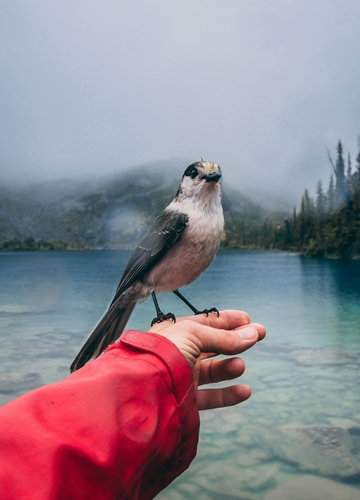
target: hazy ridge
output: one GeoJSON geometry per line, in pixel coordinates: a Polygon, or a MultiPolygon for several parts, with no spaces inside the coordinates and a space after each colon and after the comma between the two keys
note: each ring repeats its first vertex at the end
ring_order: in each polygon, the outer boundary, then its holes
{"type": "MultiPolygon", "coordinates": [[[[19,249],[32,247],[46,249],[71,248],[114,249],[133,248],[148,228],[152,221],[171,200],[176,192],[181,174],[181,169],[175,163],[167,171],[161,166],[140,166],[120,174],[102,179],[81,181],[77,180],[67,180],[47,182],[27,187],[16,188],[0,187],[0,242],[5,250],[7,241],[11,243],[8,249],[14,249],[13,241],[18,242],[19,249]]],[[[281,221],[285,214],[273,212],[264,208],[236,190],[225,184],[223,188],[223,205],[226,221],[237,221],[248,227],[259,226],[267,217],[281,221]]]]}

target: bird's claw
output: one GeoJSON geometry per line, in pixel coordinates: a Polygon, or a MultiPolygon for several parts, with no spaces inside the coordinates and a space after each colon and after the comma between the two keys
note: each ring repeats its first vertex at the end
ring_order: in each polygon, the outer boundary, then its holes
{"type": "Polygon", "coordinates": [[[217,314],[218,318],[220,315],[220,314],[217,308],[214,307],[210,309],[205,309],[202,311],[197,311],[194,315],[205,314],[208,316],[208,314],[213,312],[217,314]]]}
{"type": "Polygon", "coordinates": [[[169,312],[170,313],[164,314],[165,313],[160,313],[152,320],[151,325],[152,326],[157,323],[160,323],[166,320],[167,320],[171,319],[175,324],[176,322],[176,318],[174,314],[169,312]]]}

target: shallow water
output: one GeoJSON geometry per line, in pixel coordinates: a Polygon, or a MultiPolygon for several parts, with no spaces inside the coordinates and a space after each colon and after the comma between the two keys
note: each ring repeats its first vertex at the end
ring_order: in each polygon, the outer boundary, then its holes
{"type": "MultiPolygon", "coordinates": [[[[200,308],[209,307],[244,309],[255,320],[266,325],[268,333],[267,339],[243,355],[248,366],[242,380],[253,388],[253,395],[245,404],[232,408],[203,412],[198,456],[188,470],[157,498],[173,500],[188,499],[305,499],[360,499],[360,261],[319,260],[276,251],[221,251],[207,272],[185,290],[186,297],[200,308]]],[[[68,367],[79,348],[108,305],[130,253],[126,251],[0,253],[0,405],[39,385],[59,380],[68,374],[68,367]]],[[[129,327],[146,329],[154,315],[151,299],[137,306],[129,327]]],[[[160,306],[181,316],[190,312],[173,294],[160,296],[160,306]]]]}

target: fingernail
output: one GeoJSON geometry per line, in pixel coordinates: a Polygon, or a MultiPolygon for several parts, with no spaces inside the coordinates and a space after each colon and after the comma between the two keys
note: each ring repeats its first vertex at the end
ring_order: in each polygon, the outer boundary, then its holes
{"type": "Polygon", "coordinates": [[[244,328],[240,330],[238,330],[238,333],[242,339],[247,340],[251,340],[257,337],[257,330],[254,328],[244,328]]]}

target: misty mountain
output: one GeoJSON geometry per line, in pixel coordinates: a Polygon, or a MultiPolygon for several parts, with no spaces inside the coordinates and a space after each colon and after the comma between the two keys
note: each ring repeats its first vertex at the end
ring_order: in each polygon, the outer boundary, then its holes
{"type": "MultiPolygon", "coordinates": [[[[47,242],[58,242],[58,246],[64,243],[80,247],[100,249],[133,248],[143,235],[153,220],[172,199],[177,190],[182,169],[174,165],[166,171],[163,165],[157,166],[152,165],[137,167],[115,176],[84,181],[67,180],[47,182],[27,187],[0,187],[0,244],[14,239],[23,242],[28,239],[47,242]]],[[[267,217],[275,217],[271,212],[225,184],[223,188],[223,205],[226,221],[238,220],[245,224],[259,223],[267,217]]]]}

